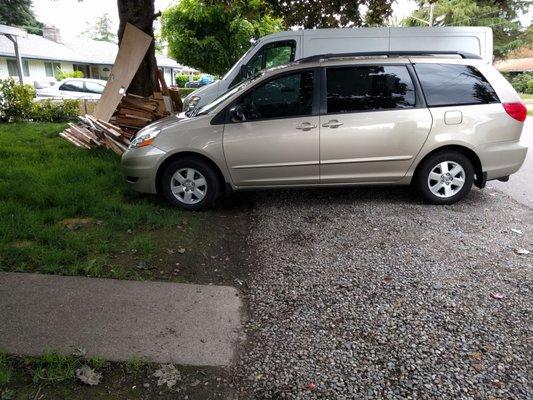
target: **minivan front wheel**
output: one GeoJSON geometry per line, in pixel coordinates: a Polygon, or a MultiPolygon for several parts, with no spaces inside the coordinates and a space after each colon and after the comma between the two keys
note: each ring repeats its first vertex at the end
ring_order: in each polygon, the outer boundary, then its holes
{"type": "Polygon", "coordinates": [[[186,157],[172,162],[164,169],[161,179],[161,185],[162,193],[169,202],[188,210],[201,210],[206,208],[213,204],[219,192],[219,186],[216,174],[210,166],[202,160],[194,157],[186,157]]]}
{"type": "Polygon", "coordinates": [[[474,169],[470,160],[464,155],[455,151],[444,151],[432,155],[426,159],[420,167],[415,178],[415,183],[418,190],[426,200],[434,204],[452,204],[460,200],[468,194],[471,189],[474,179],[474,169]]]}

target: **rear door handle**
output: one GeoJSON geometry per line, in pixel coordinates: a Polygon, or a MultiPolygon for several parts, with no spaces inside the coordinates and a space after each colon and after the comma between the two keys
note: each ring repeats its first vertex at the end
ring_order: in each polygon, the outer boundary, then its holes
{"type": "Polygon", "coordinates": [[[342,125],[343,125],[343,123],[338,121],[339,120],[333,119],[329,121],[323,124],[322,123],[322,127],[336,128],[342,125]]]}
{"type": "Polygon", "coordinates": [[[304,122],[297,126],[296,125],[296,129],[303,130],[303,131],[307,131],[312,129],[317,128],[317,125],[309,123],[310,122],[304,122]]]}

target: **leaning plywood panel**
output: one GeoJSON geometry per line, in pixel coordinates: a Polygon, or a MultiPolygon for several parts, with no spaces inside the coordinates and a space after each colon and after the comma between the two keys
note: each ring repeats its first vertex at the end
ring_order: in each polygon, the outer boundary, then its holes
{"type": "Polygon", "coordinates": [[[123,95],[127,89],[139,67],[144,57],[153,38],[134,26],[128,23],[126,26],[119,50],[110,74],[108,82],[94,112],[94,116],[99,119],[108,122],[117,107],[123,95]]]}

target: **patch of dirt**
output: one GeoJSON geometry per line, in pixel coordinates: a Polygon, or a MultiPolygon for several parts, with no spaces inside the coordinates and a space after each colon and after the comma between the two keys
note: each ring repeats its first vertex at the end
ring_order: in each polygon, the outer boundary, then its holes
{"type": "Polygon", "coordinates": [[[223,368],[195,367],[187,367],[177,366],[180,378],[178,382],[169,388],[165,385],[158,386],[158,377],[153,375],[160,366],[156,364],[143,365],[138,369],[133,370],[127,363],[108,363],[105,367],[97,369],[103,375],[100,384],[93,386],[86,385],[78,381],[68,381],[49,383],[34,383],[29,373],[22,368],[18,368],[14,374],[8,387],[14,394],[12,400],[26,400],[36,398],[42,400],[147,400],[164,400],[187,399],[191,400],[222,399],[228,399],[228,390],[232,390],[233,384],[227,370],[223,368]]]}
{"type": "MultiPolygon", "coordinates": [[[[246,238],[248,234],[253,205],[253,198],[251,193],[239,193],[230,197],[218,199],[214,208],[204,212],[193,212],[185,214],[185,218],[179,225],[152,231],[146,230],[142,233],[160,248],[158,252],[151,251],[152,256],[144,257],[142,250],[136,251],[126,248],[119,253],[111,255],[111,265],[122,266],[126,272],[124,279],[139,279],[236,286],[239,290],[248,275],[246,238]]],[[[135,239],[137,231],[125,233],[135,239]]]]}
{"type": "Polygon", "coordinates": [[[247,238],[249,230],[253,203],[251,194],[245,193],[239,193],[227,198],[221,199],[217,202],[216,208],[205,214],[201,219],[192,242],[192,246],[183,253],[177,255],[179,274],[187,282],[203,284],[229,285],[239,287],[249,274],[247,259],[247,238]]]}
{"type": "Polygon", "coordinates": [[[9,246],[14,247],[12,248],[22,249],[30,247],[34,244],[34,242],[27,240],[23,240],[21,241],[16,241],[9,244],[9,246]]]}
{"type": "Polygon", "coordinates": [[[60,225],[70,230],[78,230],[91,227],[93,226],[102,224],[102,221],[91,218],[69,218],[63,220],[59,222],[59,226],[60,225]]]}

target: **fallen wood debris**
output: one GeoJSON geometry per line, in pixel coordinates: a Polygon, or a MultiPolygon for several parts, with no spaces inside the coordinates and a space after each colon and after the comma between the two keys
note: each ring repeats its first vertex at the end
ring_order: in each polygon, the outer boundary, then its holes
{"type": "Polygon", "coordinates": [[[77,124],[70,123],[68,128],[61,132],[59,136],[79,147],[89,149],[101,146],[108,148],[120,155],[126,150],[136,132],[149,124],[170,114],[166,106],[161,92],[155,92],[154,95],[146,98],[140,96],[129,94],[125,95],[122,99],[110,122],[98,119],[91,115],[80,116],[77,124]]]}
{"type": "Polygon", "coordinates": [[[183,105],[178,91],[169,88],[166,84],[163,72],[157,68],[156,73],[156,83],[153,94],[148,97],[144,97],[128,93],[124,95],[153,38],[149,36],[131,24],[127,24],[115,62],[111,71],[111,76],[102,95],[99,100],[93,115],[80,116],[77,124],[72,124],[58,135],[78,147],[89,149],[101,146],[109,148],[120,155],[128,148],[131,140],[138,131],[149,124],[168,115],[173,112],[182,112],[183,105]]]}
{"type": "Polygon", "coordinates": [[[80,116],[78,124],[70,123],[68,128],[58,135],[65,139],[78,147],[89,149],[101,146],[109,148],[120,155],[126,150],[130,143],[130,140],[133,135],[124,131],[118,127],[89,115],[80,116]]]}

